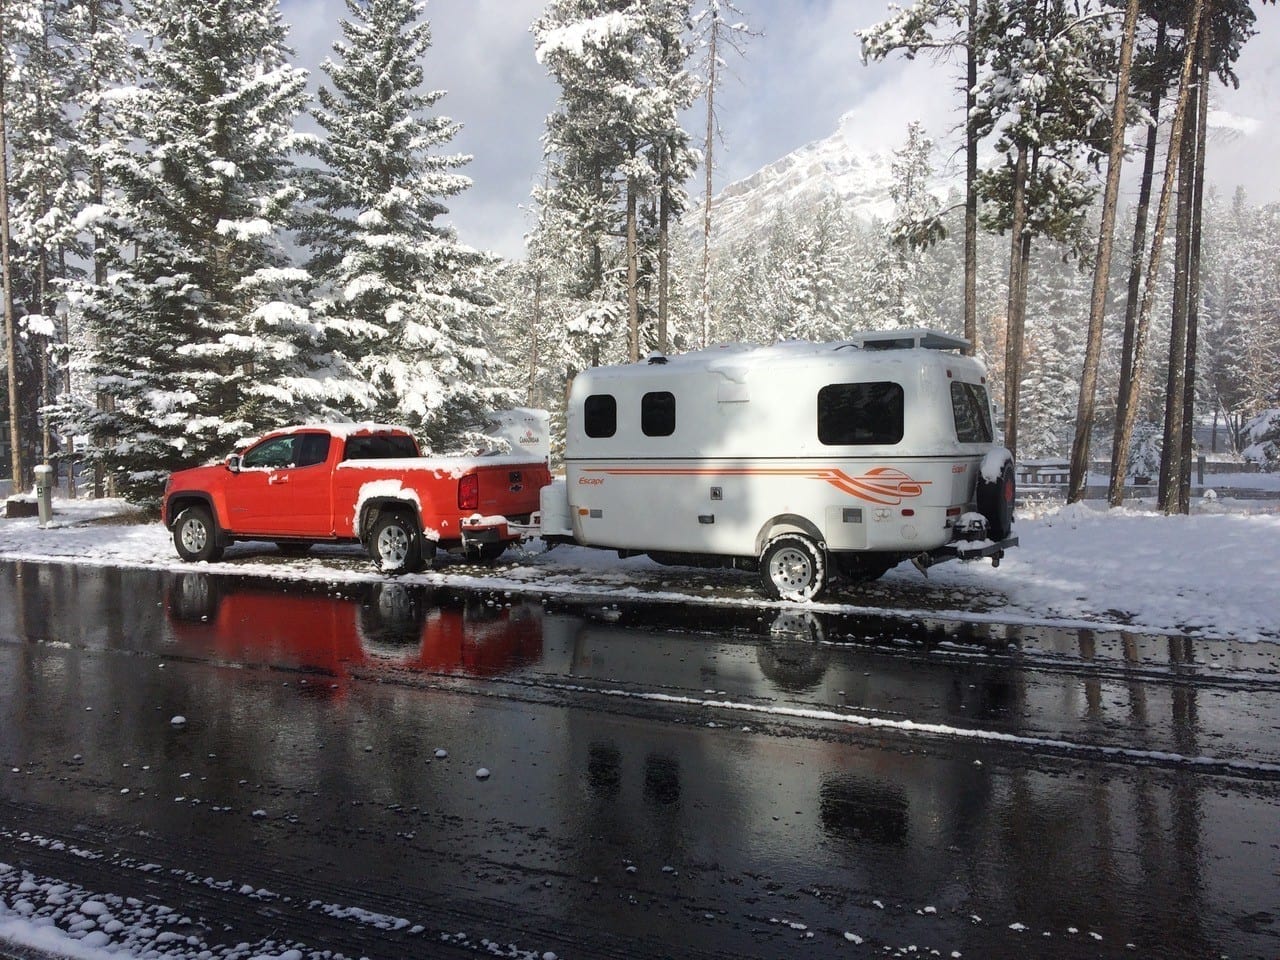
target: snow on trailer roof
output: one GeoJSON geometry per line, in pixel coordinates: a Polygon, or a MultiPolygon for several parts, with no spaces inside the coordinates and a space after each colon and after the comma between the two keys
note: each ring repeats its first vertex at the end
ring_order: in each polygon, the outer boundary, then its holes
{"type": "Polygon", "coordinates": [[[926,328],[913,328],[901,330],[868,332],[856,334],[849,338],[849,342],[862,348],[872,350],[920,348],[938,350],[966,350],[971,343],[965,338],[926,328]]]}

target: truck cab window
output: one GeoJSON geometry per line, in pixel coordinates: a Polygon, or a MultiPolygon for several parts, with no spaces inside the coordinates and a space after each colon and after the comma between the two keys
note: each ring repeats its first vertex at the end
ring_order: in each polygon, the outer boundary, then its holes
{"type": "Polygon", "coordinates": [[[403,435],[384,434],[378,435],[351,436],[347,439],[343,460],[375,460],[409,458],[418,457],[418,452],[412,438],[403,435]]]}
{"type": "Polygon", "coordinates": [[[596,438],[607,438],[615,435],[617,424],[617,406],[615,397],[608,394],[597,394],[586,397],[583,410],[584,430],[587,437],[596,438]]]}
{"type": "Polygon", "coordinates": [[[670,436],[674,433],[676,420],[675,397],[670,391],[646,392],[641,399],[641,423],[642,431],[645,436],[656,437],[670,436]]]}
{"type": "Polygon", "coordinates": [[[298,467],[311,466],[324,463],[327,459],[330,442],[330,438],[328,434],[319,433],[301,434],[295,447],[296,463],[298,467]]]}
{"type": "Polygon", "coordinates": [[[246,453],[242,461],[242,468],[281,468],[294,466],[296,462],[294,456],[295,436],[290,435],[271,439],[257,445],[246,453]]]}
{"type": "Polygon", "coordinates": [[[819,441],[825,445],[890,445],[902,442],[904,431],[904,393],[901,385],[893,382],[834,383],[823,387],[818,392],[817,413],[819,441]]]}

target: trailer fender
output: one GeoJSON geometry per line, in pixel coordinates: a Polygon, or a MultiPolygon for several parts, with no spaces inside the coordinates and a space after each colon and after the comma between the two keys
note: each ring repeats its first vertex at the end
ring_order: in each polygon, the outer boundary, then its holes
{"type": "Polygon", "coordinates": [[[777,515],[765,523],[757,535],[755,542],[755,556],[759,558],[766,545],[778,536],[790,533],[802,534],[812,539],[822,551],[826,549],[825,537],[815,524],[803,517],[792,514],[777,515]]]}

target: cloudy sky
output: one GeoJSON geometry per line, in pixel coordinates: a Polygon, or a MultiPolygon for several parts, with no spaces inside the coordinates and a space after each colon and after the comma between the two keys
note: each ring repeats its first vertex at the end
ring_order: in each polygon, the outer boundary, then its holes
{"type": "MultiPolygon", "coordinates": [[[[833,133],[843,115],[852,112],[867,152],[891,151],[903,142],[908,122],[918,119],[941,145],[954,145],[958,118],[957,65],[921,60],[862,65],[856,31],[884,19],[890,5],[884,0],[737,0],[748,24],[760,35],[748,40],[745,59],[731,58],[729,77],[717,101],[724,141],[716,147],[716,190],[805,144],[833,133]]],[[[453,202],[450,217],[464,242],[509,256],[521,255],[523,234],[529,229],[528,198],[540,169],[542,124],[555,105],[557,88],[534,59],[529,26],[545,7],[545,0],[428,0],[426,7],[434,41],[424,66],[429,86],[447,91],[438,108],[463,126],[453,146],[475,158],[465,170],[475,185],[453,202]]],[[[1242,84],[1237,92],[1216,84],[1212,93],[1217,124],[1208,156],[1209,179],[1225,192],[1242,185],[1255,203],[1280,201],[1280,180],[1274,172],[1280,149],[1280,8],[1256,4],[1258,33],[1246,46],[1237,68],[1242,84]]],[[[330,50],[346,8],[343,0],[281,0],[300,64],[314,70],[330,50]]],[[[705,122],[694,116],[687,128],[699,132],[705,122]]]]}

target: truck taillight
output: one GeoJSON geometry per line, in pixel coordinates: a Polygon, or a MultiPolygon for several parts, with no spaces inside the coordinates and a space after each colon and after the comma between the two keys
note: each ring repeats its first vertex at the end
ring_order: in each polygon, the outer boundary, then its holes
{"type": "Polygon", "coordinates": [[[458,509],[464,511],[474,511],[479,509],[479,479],[477,474],[467,474],[460,479],[458,487],[458,509]]]}

